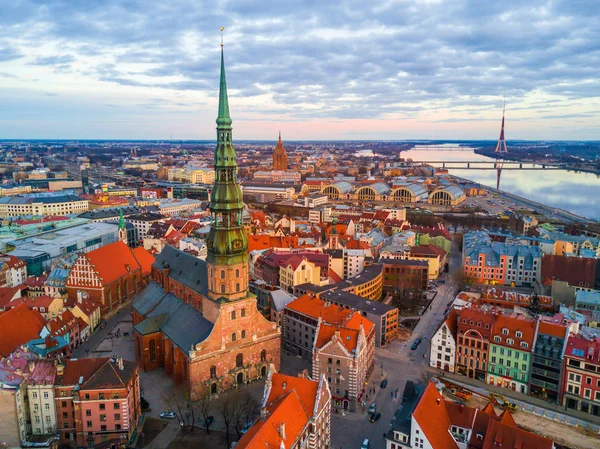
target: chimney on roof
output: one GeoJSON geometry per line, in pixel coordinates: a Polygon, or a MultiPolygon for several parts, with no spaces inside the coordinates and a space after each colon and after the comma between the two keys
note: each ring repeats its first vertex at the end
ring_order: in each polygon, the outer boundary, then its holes
{"type": "Polygon", "coordinates": [[[122,357],[117,359],[117,365],[120,370],[123,370],[124,368],[123,358],[122,357]]]}
{"type": "Polygon", "coordinates": [[[33,372],[33,371],[35,367],[35,363],[32,359],[31,361],[29,361],[28,365],[30,373],[33,372]]]}
{"type": "Polygon", "coordinates": [[[441,402],[440,398],[438,398],[437,397],[436,402],[438,406],[442,403],[441,402]]]}
{"type": "Polygon", "coordinates": [[[287,386],[287,384],[288,383],[284,382],[282,384],[282,389],[283,389],[285,390],[287,386]]]}

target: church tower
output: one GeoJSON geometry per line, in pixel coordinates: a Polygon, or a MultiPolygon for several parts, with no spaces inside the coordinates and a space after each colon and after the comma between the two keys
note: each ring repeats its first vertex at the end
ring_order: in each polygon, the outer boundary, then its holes
{"type": "Polygon", "coordinates": [[[122,241],[127,245],[128,243],[127,231],[125,222],[122,209],[121,207],[120,212],[118,230],[118,239],[122,241]]]}
{"type": "Polygon", "coordinates": [[[208,251],[207,259],[209,284],[208,289],[208,298],[218,304],[227,303],[248,297],[248,240],[242,221],[243,205],[241,188],[237,179],[237,171],[236,152],[232,144],[232,122],[229,113],[223,49],[221,47],[221,67],[219,101],[217,124],[217,143],[214,153],[214,164],[215,178],[210,197],[211,226],[207,241],[208,251]]]}
{"type": "Polygon", "coordinates": [[[273,154],[273,170],[278,171],[287,171],[288,165],[288,158],[286,150],[282,142],[281,135],[280,131],[278,142],[273,154]]]}

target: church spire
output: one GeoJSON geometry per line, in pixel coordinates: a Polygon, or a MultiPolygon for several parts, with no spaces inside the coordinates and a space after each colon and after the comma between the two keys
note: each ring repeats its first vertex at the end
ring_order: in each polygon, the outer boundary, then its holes
{"type": "Polygon", "coordinates": [[[214,165],[215,177],[210,196],[211,225],[207,242],[208,249],[207,260],[209,268],[209,298],[220,301],[224,299],[230,301],[246,297],[248,286],[248,242],[242,219],[244,207],[241,188],[237,178],[237,169],[236,152],[232,143],[232,121],[229,115],[229,110],[225,72],[223,45],[221,42],[221,66],[219,100],[217,123],[217,143],[214,153],[214,165]]]}
{"type": "Polygon", "coordinates": [[[123,214],[123,211],[121,207],[120,211],[119,220],[119,228],[120,230],[124,230],[126,229],[125,222],[123,214]]]}
{"type": "Polygon", "coordinates": [[[216,122],[218,126],[225,125],[231,125],[232,121],[230,117],[228,101],[226,78],[225,70],[224,57],[223,45],[221,42],[221,61],[220,84],[219,99],[218,116],[216,122]]]}

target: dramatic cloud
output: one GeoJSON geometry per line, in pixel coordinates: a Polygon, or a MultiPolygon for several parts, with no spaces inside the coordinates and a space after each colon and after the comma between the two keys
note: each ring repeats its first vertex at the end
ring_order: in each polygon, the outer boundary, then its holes
{"type": "MultiPolygon", "coordinates": [[[[42,100],[53,120],[63,124],[51,129],[73,138],[73,127],[58,114],[61,103],[77,98],[78,109],[96,111],[99,119],[107,114],[119,123],[128,122],[130,135],[96,135],[111,130],[110,123],[76,126],[82,137],[158,137],[175,129],[185,138],[212,137],[219,66],[219,26],[225,26],[225,48],[232,109],[240,137],[265,138],[284,121],[290,138],[368,138],[493,137],[504,96],[512,119],[524,121],[513,127],[515,138],[550,138],[555,124],[578,119],[572,138],[600,138],[600,130],[592,124],[600,122],[600,9],[587,0],[544,1],[418,0],[366,2],[350,0],[339,2],[256,0],[214,2],[185,0],[170,2],[111,0],[81,2],[23,1],[4,4],[0,20],[0,86],[18,90],[23,97],[10,96],[13,102],[35,106],[37,97],[51,92],[57,95],[51,105],[42,100]]],[[[0,136],[22,129],[40,134],[28,119],[21,129],[7,110],[0,112],[0,136]]]]}

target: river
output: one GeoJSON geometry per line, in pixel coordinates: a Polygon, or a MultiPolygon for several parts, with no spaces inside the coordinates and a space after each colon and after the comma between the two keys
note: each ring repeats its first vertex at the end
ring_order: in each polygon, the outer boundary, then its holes
{"type": "MultiPolygon", "coordinates": [[[[590,173],[571,172],[566,170],[502,170],[500,189],[555,208],[559,208],[587,218],[600,219],[600,177],[590,173]]],[[[474,153],[472,149],[463,147],[459,148],[453,144],[445,144],[432,147],[418,145],[408,151],[403,151],[400,156],[406,159],[410,158],[416,161],[494,161],[494,159],[474,153]]],[[[448,173],[491,187],[496,187],[496,170],[460,169],[450,169],[448,173]]]]}

